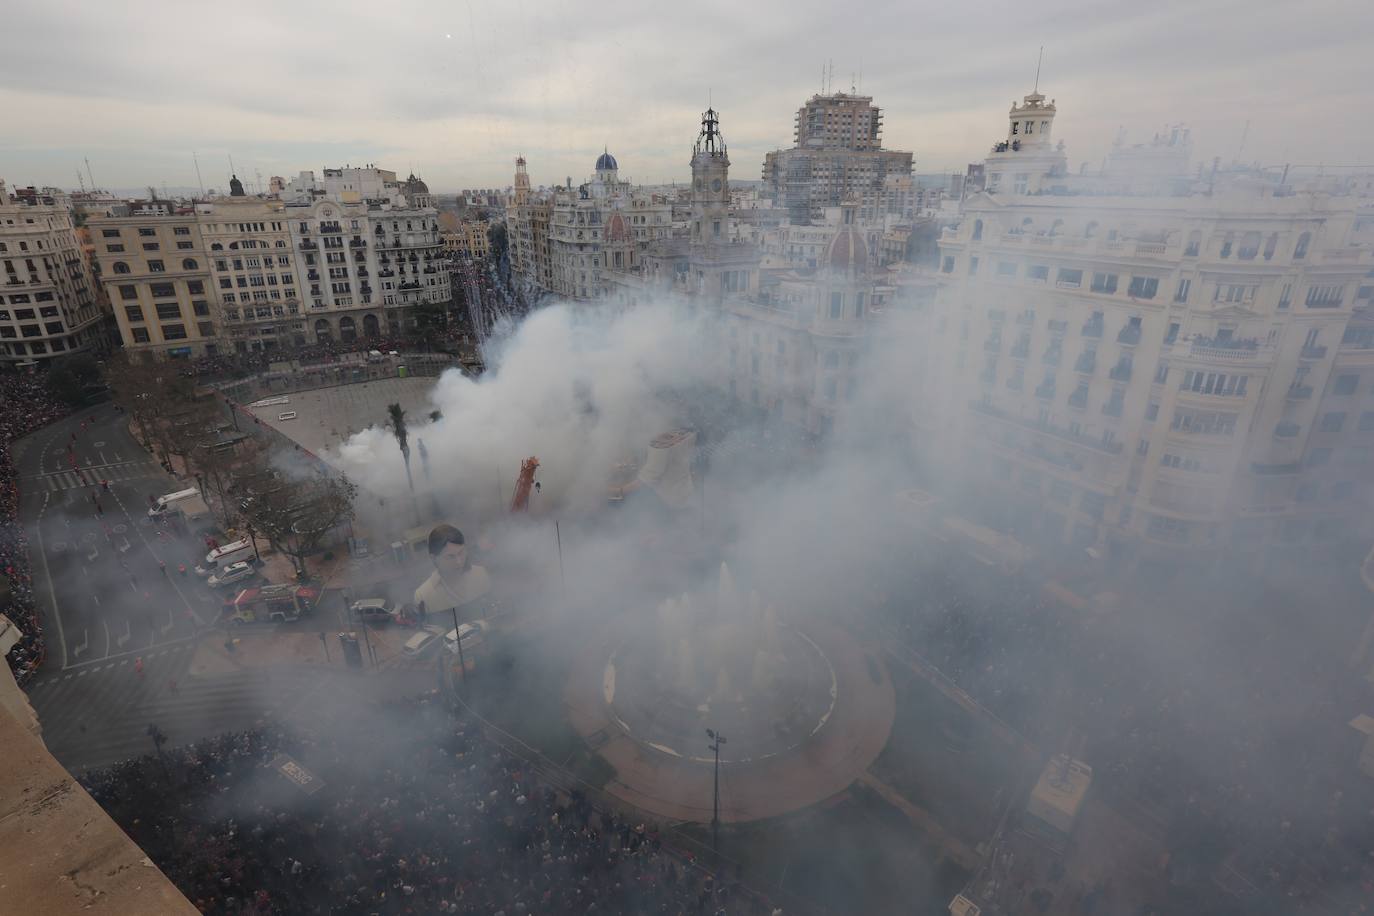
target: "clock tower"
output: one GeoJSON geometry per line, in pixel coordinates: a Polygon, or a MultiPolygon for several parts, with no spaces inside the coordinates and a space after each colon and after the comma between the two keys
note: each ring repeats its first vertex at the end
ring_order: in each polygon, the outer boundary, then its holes
{"type": "Polygon", "coordinates": [[[728,220],[730,197],[728,178],[729,161],[725,142],[720,132],[718,114],[711,108],[702,115],[702,127],[694,148],[691,164],[693,180],[692,197],[691,242],[694,247],[727,243],[729,236],[728,220]]]}

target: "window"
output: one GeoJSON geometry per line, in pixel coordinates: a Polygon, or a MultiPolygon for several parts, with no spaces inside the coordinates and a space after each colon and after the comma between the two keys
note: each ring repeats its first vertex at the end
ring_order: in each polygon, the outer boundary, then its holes
{"type": "Polygon", "coordinates": [[[1355,394],[1358,386],[1359,376],[1354,374],[1344,374],[1336,377],[1333,387],[1333,394],[1343,396],[1347,396],[1355,394]]]}
{"type": "Polygon", "coordinates": [[[129,322],[134,323],[142,322],[145,320],[141,306],[125,306],[126,315],[129,322]]]}
{"type": "Polygon", "coordinates": [[[146,237],[152,237],[156,235],[156,229],[149,227],[143,227],[138,229],[139,236],[146,237]]]}
{"type": "Polygon", "coordinates": [[[165,267],[163,261],[159,260],[148,260],[148,270],[151,272],[165,272],[165,267]]]}
{"type": "Polygon", "coordinates": [[[968,272],[969,276],[976,276],[978,271],[979,263],[979,259],[976,255],[970,258],[968,272]]]}
{"type": "Polygon", "coordinates": [[[197,323],[198,334],[202,337],[210,337],[214,336],[214,328],[212,323],[207,321],[197,323]]]}
{"type": "Polygon", "coordinates": [[[136,285],[127,284],[118,286],[121,298],[125,300],[135,300],[139,297],[136,285]]]}
{"type": "Polygon", "coordinates": [[[1158,286],[1158,279],[1150,277],[1137,277],[1133,276],[1128,287],[1128,295],[1133,298],[1149,300],[1155,298],[1158,286]]]}
{"type": "Polygon", "coordinates": [[[1281,310],[1286,309],[1291,305],[1292,293],[1292,283],[1283,286],[1277,308],[1281,310]]]}
{"type": "Polygon", "coordinates": [[[200,295],[204,294],[204,285],[203,281],[197,280],[192,281],[188,281],[187,286],[188,292],[192,295],[200,295]]]}
{"type": "Polygon", "coordinates": [[[1027,279],[1034,281],[1039,281],[1043,282],[1048,280],[1049,270],[1048,265],[1032,265],[1028,268],[1027,275],[1027,279]]]}
{"type": "Polygon", "coordinates": [[[194,270],[198,269],[198,263],[195,259],[187,258],[182,260],[182,266],[183,270],[194,270]]]}
{"type": "Polygon", "coordinates": [[[131,272],[128,264],[121,261],[117,261],[112,266],[113,272],[116,274],[128,274],[131,272]]]}
{"type": "Polygon", "coordinates": [[[1160,406],[1158,402],[1150,402],[1147,407],[1144,417],[1145,421],[1152,421],[1156,420],[1160,406]]]}
{"type": "Polygon", "coordinates": [[[1015,276],[1017,269],[1016,264],[1012,262],[1003,261],[998,263],[997,268],[997,275],[1002,276],[1015,276]]]}
{"type": "Polygon", "coordinates": [[[181,318],[180,304],[174,302],[158,303],[155,306],[158,318],[162,320],[177,320],[181,318]]]}
{"type": "Polygon", "coordinates": [[[1346,415],[1345,411],[1337,411],[1333,412],[1328,412],[1323,415],[1320,424],[1320,430],[1324,432],[1340,432],[1343,427],[1346,415]]]}
{"type": "Polygon", "coordinates": [[[825,380],[824,390],[825,398],[831,401],[835,400],[837,393],[837,381],[833,378],[829,378],[825,380]]]}
{"type": "Polygon", "coordinates": [[[1361,413],[1358,424],[1358,430],[1362,432],[1374,431],[1374,411],[1365,411],[1361,413]]]}
{"type": "Polygon", "coordinates": [[[120,229],[102,229],[102,238],[120,238],[120,229]]]}
{"type": "Polygon", "coordinates": [[[1092,278],[1091,287],[1092,292],[1111,294],[1116,292],[1118,281],[1118,275],[1107,273],[1094,273],[1092,278]]]}
{"type": "Polygon", "coordinates": [[[112,243],[107,245],[107,251],[110,253],[121,253],[125,251],[125,245],[112,243]]]}
{"type": "Polygon", "coordinates": [[[233,280],[229,277],[221,277],[219,280],[219,285],[221,289],[233,289],[233,280]]]}
{"type": "Polygon", "coordinates": [[[184,324],[175,324],[163,325],[161,329],[164,340],[180,340],[188,338],[184,324]]]}
{"type": "Polygon", "coordinates": [[[195,300],[191,303],[195,316],[205,317],[209,315],[209,308],[207,300],[195,300]]]}
{"type": "Polygon", "coordinates": [[[1187,301],[1191,285],[1191,279],[1181,279],[1178,284],[1174,299],[1175,302],[1183,303],[1187,301]]]}
{"type": "Polygon", "coordinates": [[[170,283],[154,283],[150,285],[150,292],[153,297],[158,298],[162,298],[176,296],[174,284],[170,283]]]}
{"type": "Polygon", "coordinates": [[[946,256],[943,260],[941,269],[943,273],[952,273],[954,270],[954,258],[951,256],[946,256]]]}
{"type": "Polygon", "coordinates": [[[1308,291],[1305,304],[1310,308],[1330,308],[1339,307],[1343,300],[1343,285],[1313,285],[1308,291]]]}
{"type": "Polygon", "coordinates": [[[155,242],[142,243],[142,249],[145,251],[156,251],[160,250],[160,244],[155,242]]]}
{"type": "Polygon", "coordinates": [[[1057,274],[1056,279],[1057,286],[1065,288],[1077,288],[1081,287],[1083,272],[1081,269],[1076,269],[1060,268],[1057,274]]]}
{"type": "Polygon", "coordinates": [[[189,250],[194,248],[194,243],[189,241],[178,241],[175,247],[179,250],[189,250]]]}
{"type": "Polygon", "coordinates": [[[841,318],[843,310],[843,294],[839,292],[831,292],[829,315],[830,319],[837,319],[841,318]]]}
{"type": "Polygon", "coordinates": [[[981,219],[975,220],[972,238],[973,241],[978,241],[982,239],[983,235],[983,222],[981,219]]]}
{"type": "Polygon", "coordinates": [[[131,328],[132,337],[135,343],[150,343],[150,337],[148,329],[143,327],[131,328]]]}
{"type": "Polygon", "coordinates": [[[1311,240],[1311,232],[1302,232],[1299,237],[1293,255],[1293,260],[1301,260],[1305,258],[1308,252],[1311,240]]]}
{"type": "Polygon", "coordinates": [[[174,234],[180,236],[185,236],[190,235],[190,231],[189,227],[181,226],[177,227],[174,227],[174,234]]]}

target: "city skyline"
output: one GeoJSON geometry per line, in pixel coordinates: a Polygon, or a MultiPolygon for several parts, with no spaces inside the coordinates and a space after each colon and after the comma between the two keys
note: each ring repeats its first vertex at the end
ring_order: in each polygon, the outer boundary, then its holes
{"type": "Polygon", "coordinates": [[[0,92],[14,123],[26,125],[0,152],[0,171],[12,185],[73,185],[88,156],[96,183],[108,187],[227,185],[230,155],[245,183],[322,167],[370,162],[423,175],[436,192],[509,185],[513,157],[526,156],[535,185],[584,180],[600,150],[609,148],[635,183],[679,182],[687,173],[686,150],[698,115],[710,98],[725,120],[738,179],[757,180],[766,151],[791,146],[792,116],[834,62],[830,88],[871,94],[885,113],[884,146],[914,151],[918,174],[956,170],[984,156],[1011,101],[1032,89],[1039,46],[1046,46],[1040,89],[1060,103],[1059,129],[1072,167],[1098,164],[1122,128],[1129,142],[1143,142],[1168,123],[1192,125],[1196,158],[1339,165],[1371,163],[1368,125],[1350,116],[1372,68],[1357,46],[1361,29],[1324,30],[1321,12],[1224,6],[1201,11],[1114,5],[1081,22],[1070,7],[990,7],[987,16],[934,11],[889,25],[880,36],[837,9],[815,6],[741,21],[725,6],[673,24],[671,35],[650,30],[647,14],[593,21],[554,9],[454,10],[423,5],[406,17],[384,16],[368,7],[331,9],[328,16],[248,4],[215,21],[212,33],[183,6],[148,10],[136,31],[111,11],[21,3],[10,14],[11,34],[63,34],[65,66],[51,68],[43,42],[17,44],[1,64],[8,88],[0,92]]]}

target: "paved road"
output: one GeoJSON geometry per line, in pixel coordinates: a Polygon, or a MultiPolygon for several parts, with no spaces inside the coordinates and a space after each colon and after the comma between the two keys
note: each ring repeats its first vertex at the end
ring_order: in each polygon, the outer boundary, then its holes
{"type": "Polygon", "coordinates": [[[21,442],[15,455],[21,493],[20,516],[30,535],[35,586],[48,640],[48,657],[43,674],[142,653],[193,634],[196,621],[212,622],[218,598],[193,576],[182,579],[175,574],[179,564],[190,563],[205,551],[201,542],[160,533],[145,514],[149,495],[169,492],[176,483],[132,439],[121,416],[105,406],[51,425],[21,442]],[[158,561],[166,563],[171,575],[163,577],[158,561]],[[82,420],[97,418],[83,429],[82,420]]]}

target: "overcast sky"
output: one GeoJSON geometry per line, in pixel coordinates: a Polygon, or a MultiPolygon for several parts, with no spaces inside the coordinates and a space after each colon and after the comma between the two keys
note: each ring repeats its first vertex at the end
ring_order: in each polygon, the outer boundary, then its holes
{"type": "Polygon", "coordinates": [[[1071,163],[1098,162],[1122,127],[1134,141],[1179,120],[1193,126],[1197,158],[1236,158],[1249,121],[1242,159],[1279,163],[1374,164],[1374,4],[1364,0],[1133,2],[942,3],[769,0],[675,3],[562,3],[528,0],[362,3],[260,2],[9,0],[2,9],[0,176],[12,185],[74,185],[84,155],[102,187],[197,186],[191,151],[198,153],[205,186],[225,187],[230,154],[251,189],[255,177],[368,161],[404,173],[414,167],[436,191],[510,184],[514,156],[525,154],[534,185],[584,179],[604,144],[618,157],[622,176],[641,182],[682,181],[708,92],[719,110],[736,178],[758,179],[765,151],[790,145],[794,111],[819,88],[823,64],[833,59],[836,89],[858,82],[885,110],[885,146],[914,151],[918,173],[963,169],[1003,134],[1008,104],[1032,89],[1038,46],[1046,46],[1041,90],[1058,101],[1056,136],[1066,142],[1071,163]]]}

